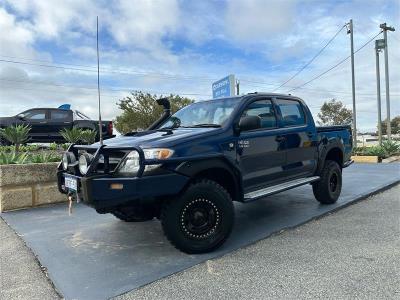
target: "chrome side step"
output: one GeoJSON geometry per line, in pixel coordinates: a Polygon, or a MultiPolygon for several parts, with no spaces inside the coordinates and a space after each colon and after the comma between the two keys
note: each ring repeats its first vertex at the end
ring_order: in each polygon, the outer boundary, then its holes
{"type": "Polygon", "coordinates": [[[312,177],[302,178],[283,183],[265,188],[255,191],[247,193],[244,196],[244,202],[248,202],[259,199],[259,198],[274,194],[290,189],[309,183],[311,183],[319,180],[321,178],[318,176],[314,176],[312,177]]]}

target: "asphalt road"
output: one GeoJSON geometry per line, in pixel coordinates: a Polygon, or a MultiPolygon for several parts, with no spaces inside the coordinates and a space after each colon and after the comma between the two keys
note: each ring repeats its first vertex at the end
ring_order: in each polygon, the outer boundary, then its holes
{"type": "Polygon", "coordinates": [[[54,299],[60,299],[52,285],[42,270],[40,265],[33,254],[20,237],[0,218],[0,300],[21,299],[41,300],[54,299]]]}
{"type": "Polygon", "coordinates": [[[126,299],[333,299],[400,299],[400,185],[392,189],[330,215],[292,230],[285,231],[218,259],[212,260],[118,297],[119,300],[126,299]]]}
{"type": "MultiPolygon", "coordinates": [[[[212,260],[118,297],[117,300],[128,299],[299,299],[400,299],[400,184],[392,189],[327,216],[292,230],[286,231],[224,256],[218,259],[212,260]]],[[[60,299],[51,283],[42,271],[38,262],[32,253],[18,236],[0,219],[0,299],[60,299]]]]}

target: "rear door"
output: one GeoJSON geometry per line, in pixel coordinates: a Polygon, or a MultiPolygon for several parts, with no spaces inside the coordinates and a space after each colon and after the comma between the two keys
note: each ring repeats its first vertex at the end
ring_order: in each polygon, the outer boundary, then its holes
{"type": "Polygon", "coordinates": [[[73,119],[72,112],[71,110],[55,109],[51,109],[49,110],[50,114],[50,118],[48,123],[49,131],[48,133],[51,140],[56,141],[61,140],[62,138],[60,134],[60,131],[65,128],[71,128],[73,124],[73,119]]]}
{"type": "Polygon", "coordinates": [[[237,143],[237,152],[239,164],[241,169],[244,188],[246,192],[271,184],[282,179],[283,173],[282,167],[285,163],[285,152],[282,144],[283,140],[279,139],[277,135],[278,126],[276,112],[271,99],[257,99],[247,105],[241,113],[241,117],[248,115],[254,115],[260,117],[261,121],[261,128],[254,130],[240,132],[237,143]]]}
{"type": "Polygon", "coordinates": [[[317,139],[315,127],[312,120],[307,120],[307,116],[305,108],[300,101],[292,99],[276,99],[275,101],[279,117],[279,125],[282,131],[282,136],[284,137],[284,141],[283,145],[286,153],[286,163],[284,166],[284,170],[286,178],[307,176],[313,173],[318,160],[317,147],[317,139]]]}

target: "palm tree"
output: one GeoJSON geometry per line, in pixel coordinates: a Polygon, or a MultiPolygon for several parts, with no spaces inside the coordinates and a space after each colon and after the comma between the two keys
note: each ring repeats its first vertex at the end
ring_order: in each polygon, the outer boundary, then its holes
{"type": "Polygon", "coordinates": [[[31,129],[32,128],[28,125],[13,125],[15,126],[10,126],[3,129],[0,129],[0,136],[5,139],[11,143],[15,145],[15,151],[18,152],[19,150],[20,145],[25,143],[28,141],[29,137],[29,133],[31,129]]]}

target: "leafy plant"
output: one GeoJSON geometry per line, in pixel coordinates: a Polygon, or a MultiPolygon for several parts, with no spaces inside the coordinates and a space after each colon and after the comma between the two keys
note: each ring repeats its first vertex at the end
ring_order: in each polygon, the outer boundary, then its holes
{"type": "Polygon", "coordinates": [[[16,147],[12,146],[1,145],[0,148],[0,152],[8,152],[13,151],[16,149],[14,148],[16,147]]]}
{"type": "Polygon", "coordinates": [[[362,155],[369,156],[377,156],[380,158],[385,158],[387,157],[386,152],[383,147],[379,146],[373,146],[371,147],[366,147],[362,155]]]}
{"type": "Polygon", "coordinates": [[[12,152],[1,152],[0,155],[0,165],[13,164],[23,164],[27,162],[28,158],[28,154],[24,152],[20,153],[14,151],[12,152]]]}
{"type": "Polygon", "coordinates": [[[382,146],[381,146],[385,152],[386,152],[387,156],[391,156],[400,153],[400,143],[394,142],[396,141],[391,141],[387,140],[387,141],[382,142],[382,146]]]}
{"type": "Polygon", "coordinates": [[[61,144],[61,148],[65,151],[68,150],[68,149],[70,145],[70,143],[63,143],[65,144],[61,144]]]}
{"type": "Polygon", "coordinates": [[[32,154],[29,159],[30,162],[33,163],[42,163],[53,162],[57,162],[61,160],[61,156],[59,154],[52,152],[39,152],[41,153],[32,154]]]}
{"type": "Polygon", "coordinates": [[[81,140],[85,143],[90,145],[91,144],[95,143],[97,132],[93,130],[87,129],[88,130],[83,130],[81,134],[81,140]]]}
{"type": "Polygon", "coordinates": [[[54,151],[58,149],[58,147],[57,143],[54,142],[50,144],[49,147],[50,150],[54,151]]]}
{"type": "Polygon", "coordinates": [[[74,127],[70,129],[64,128],[64,129],[60,131],[61,136],[69,143],[78,143],[82,138],[82,132],[83,130],[79,128],[74,128],[74,127]]]}
{"type": "Polygon", "coordinates": [[[29,125],[13,125],[15,126],[10,126],[0,130],[0,135],[5,139],[15,145],[15,151],[19,152],[20,145],[25,143],[28,141],[29,135],[31,128],[29,125]]]}

